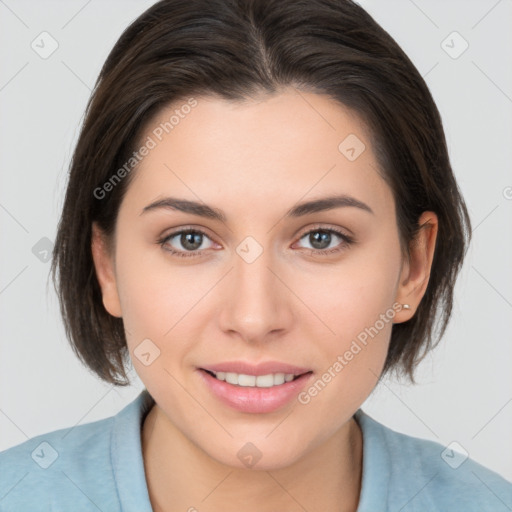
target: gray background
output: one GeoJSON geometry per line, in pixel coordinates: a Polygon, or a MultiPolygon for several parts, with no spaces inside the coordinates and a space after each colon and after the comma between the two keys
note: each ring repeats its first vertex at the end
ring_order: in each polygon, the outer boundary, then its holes
{"type": "MultiPolygon", "coordinates": [[[[420,365],[416,387],[384,380],[362,408],[373,417],[396,430],[449,445],[456,440],[472,458],[512,480],[512,263],[512,102],[511,37],[512,4],[511,0],[414,0],[367,0],[360,2],[399,43],[427,81],[443,117],[454,170],[466,200],[474,227],[474,239],[457,285],[455,306],[451,324],[439,347],[420,365]],[[459,56],[464,40],[450,34],[456,30],[470,46],[459,56]]],[[[143,386],[138,378],[131,388],[117,388],[102,383],[77,361],[66,340],[52,283],[46,289],[49,265],[44,256],[54,239],[65,187],[67,168],[87,100],[102,63],[123,29],[153,1],[57,1],[0,0],[0,275],[0,451],[48,431],[93,421],[115,414],[137,395],[143,386]],[[58,44],[57,50],[45,60],[31,48],[32,41],[41,46],[41,32],[47,31],[58,44]]],[[[51,49],[51,39],[45,39],[45,50],[51,49]]]]}

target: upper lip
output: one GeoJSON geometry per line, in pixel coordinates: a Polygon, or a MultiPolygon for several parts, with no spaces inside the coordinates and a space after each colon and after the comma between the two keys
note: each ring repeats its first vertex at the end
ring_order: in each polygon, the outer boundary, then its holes
{"type": "Polygon", "coordinates": [[[228,372],[256,376],[279,373],[299,375],[312,371],[309,369],[275,361],[268,361],[257,364],[252,364],[241,361],[229,361],[200,367],[201,369],[213,372],[228,372]]]}

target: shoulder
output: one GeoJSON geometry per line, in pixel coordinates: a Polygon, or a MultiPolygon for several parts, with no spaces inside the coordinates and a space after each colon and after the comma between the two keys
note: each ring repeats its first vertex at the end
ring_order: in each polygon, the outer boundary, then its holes
{"type": "MultiPolygon", "coordinates": [[[[69,428],[57,430],[34,437],[18,445],[0,452],[0,511],[21,510],[85,510],[94,509],[94,503],[110,503],[109,492],[115,488],[110,453],[111,436],[114,416],[105,419],[69,428]],[[58,504],[54,501],[58,495],[58,504]]],[[[107,510],[119,510],[114,506],[107,510]]]]}
{"type": "Polygon", "coordinates": [[[375,456],[373,461],[368,458],[367,464],[382,464],[381,468],[386,474],[388,502],[404,512],[419,510],[439,511],[443,510],[486,511],[512,511],[512,484],[495,472],[472,460],[462,446],[455,442],[445,446],[437,442],[418,438],[394,431],[370,417],[360,410],[356,416],[363,432],[363,442],[367,441],[370,450],[375,456]]]}

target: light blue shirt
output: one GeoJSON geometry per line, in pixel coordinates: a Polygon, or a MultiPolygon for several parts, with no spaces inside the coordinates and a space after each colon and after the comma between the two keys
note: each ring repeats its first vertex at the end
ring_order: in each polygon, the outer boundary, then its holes
{"type": "MultiPolygon", "coordinates": [[[[141,446],[141,429],[142,421],[154,402],[145,388],[135,400],[130,403],[115,416],[70,428],[58,430],[35,437],[0,453],[0,512],[79,512],[84,511],[123,512],[152,512],[145,477],[141,446]]],[[[359,409],[355,415],[363,433],[363,467],[361,497],[357,512],[445,512],[449,511],[508,512],[512,511],[512,484],[494,472],[440,444],[398,433],[381,424],[359,409]]]]}

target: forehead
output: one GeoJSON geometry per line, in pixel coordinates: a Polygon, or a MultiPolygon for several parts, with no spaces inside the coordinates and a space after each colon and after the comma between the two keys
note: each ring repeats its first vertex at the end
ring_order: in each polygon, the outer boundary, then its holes
{"type": "Polygon", "coordinates": [[[274,215],[300,201],[337,193],[348,194],[366,203],[372,203],[373,211],[393,208],[391,191],[378,172],[378,166],[365,125],[356,114],[327,96],[302,92],[293,89],[271,96],[265,96],[238,102],[212,97],[198,97],[192,102],[184,100],[162,109],[147,123],[139,143],[153,146],[136,167],[134,179],[125,197],[125,201],[143,208],[147,203],[169,195],[220,206],[229,203],[235,215],[247,215],[262,210],[274,215]]]}

